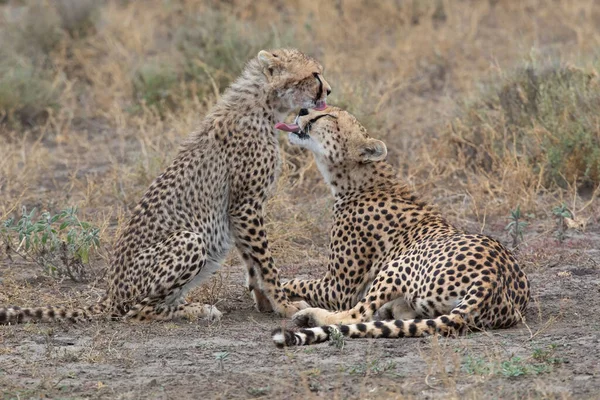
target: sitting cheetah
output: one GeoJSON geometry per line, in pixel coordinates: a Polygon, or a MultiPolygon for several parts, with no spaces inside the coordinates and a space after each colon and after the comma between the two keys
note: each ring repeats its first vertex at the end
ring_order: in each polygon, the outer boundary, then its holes
{"type": "Polygon", "coordinates": [[[280,159],[277,132],[274,128],[292,109],[307,108],[324,109],[331,88],[322,75],[324,69],[317,61],[292,48],[259,52],[257,57],[248,62],[241,76],[228,88],[200,126],[183,144],[173,162],[151,185],[142,198],[118,239],[111,263],[106,296],[96,305],[75,310],[53,307],[26,309],[15,307],[0,309],[0,323],[64,319],[73,321],[86,320],[95,312],[141,320],[167,320],[180,317],[197,317],[220,318],[221,314],[215,307],[184,302],[186,293],[212,275],[235,243],[247,266],[248,286],[260,311],[275,311],[284,316],[290,316],[307,305],[302,302],[292,304],[282,291],[277,270],[270,252],[264,224],[263,208],[280,172],[280,159]]]}
{"type": "Polygon", "coordinates": [[[305,345],[326,341],[335,328],[348,337],[415,337],[433,333],[458,334],[469,328],[507,328],[518,322],[529,301],[529,283],[510,251],[494,239],[483,235],[465,233],[451,225],[430,206],[416,199],[407,187],[398,180],[392,167],[385,160],[387,149],[383,142],[369,137],[366,131],[353,116],[337,108],[331,107],[322,112],[302,110],[294,123],[279,126],[289,132],[290,142],[312,151],[319,169],[335,197],[334,224],[330,237],[330,253],[328,270],[324,278],[319,280],[292,280],[283,286],[290,299],[304,300],[312,305],[330,309],[307,308],[293,316],[299,326],[322,326],[296,331],[277,329],[272,333],[277,346],[305,345]],[[376,311],[385,321],[371,322],[376,311]]]}

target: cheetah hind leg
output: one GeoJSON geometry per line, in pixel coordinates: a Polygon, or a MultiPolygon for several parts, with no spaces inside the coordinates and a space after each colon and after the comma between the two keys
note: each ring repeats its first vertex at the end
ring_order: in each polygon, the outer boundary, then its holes
{"type": "Polygon", "coordinates": [[[140,305],[132,308],[125,317],[128,319],[143,321],[167,321],[181,319],[193,320],[202,319],[206,319],[210,321],[217,321],[221,319],[222,314],[215,306],[197,303],[173,304],[170,305],[163,303],[152,305],[140,305]]]}
{"type": "MultiPolygon", "coordinates": [[[[150,278],[151,285],[147,288],[146,296],[129,310],[125,318],[139,320],[156,320],[163,321],[182,318],[192,319],[205,318],[212,320],[217,320],[221,318],[222,314],[216,307],[197,303],[186,303],[185,297],[189,291],[209,279],[220,267],[218,262],[206,259],[206,245],[201,235],[190,231],[181,231],[174,233],[165,241],[145,250],[136,260],[138,270],[150,271],[154,274],[150,278]]],[[[130,293],[124,293],[122,297],[129,297],[130,293]]]]}
{"type": "Polygon", "coordinates": [[[417,318],[418,316],[415,310],[408,304],[404,298],[398,298],[385,304],[376,312],[377,319],[382,320],[409,320],[417,318]]]}

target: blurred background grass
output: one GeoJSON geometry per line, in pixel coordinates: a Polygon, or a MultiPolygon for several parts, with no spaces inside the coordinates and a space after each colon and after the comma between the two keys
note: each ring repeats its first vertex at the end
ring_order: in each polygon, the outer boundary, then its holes
{"type": "MultiPolygon", "coordinates": [[[[399,168],[400,176],[426,199],[439,205],[454,223],[502,235],[504,217],[517,206],[536,219],[552,219],[551,208],[564,200],[574,213],[599,223],[598,186],[600,182],[600,101],[597,70],[600,39],[600,2],[593,0],[403,0],[390,1],[340,0],[325,2],[261,0],[200,1],[190,0],[105,1],[83,0],[0,1],[0,220],[19,213],[23,205],[56,212],[77,205],[81,218],[100,227],[101,242],[109,249],[116,231],[147,186],[172,159],[181,140],[192,131],[228,84],[239,74],[245,62],[263,48],[287,46],[299,48],[321,61],[333,90],[330,102],[352,111],[370,130],[371,135],[387,142],[390,161],[399,168]]],[[[309,155],[288,145],[282,136],[285,164],[277,195],[269,204],[269,226],[273,248],[279,263],[298,263],[308,259],[324,260],[332,201],[309,155]]]]}

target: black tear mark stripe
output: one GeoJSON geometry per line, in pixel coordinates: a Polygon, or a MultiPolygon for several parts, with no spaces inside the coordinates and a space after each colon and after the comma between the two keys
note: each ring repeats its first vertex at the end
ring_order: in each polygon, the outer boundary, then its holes
{"type": "Polygon", "coordinates": [[[319,101],[323,93],[323,84],[320,78],[318,73],[314,73],[315,78],[319,81],[319,87],[315,101],[315,104],[319,101]]]}
{"type": "Polygon", "coordinates": [[[308,122],[304,128],[303,131],[306,133],[308,133],[312,128],[313,123],[320,119],[320,118],[327,117],[331,117],[335,119],[337,119],[337,117],[331,114],[322,114],[308,121],[308,122]]]}
{"type": "Polygon", "coordinates": [[[320,115],[312,119],[308,122],[308,124],[312,124],[321,118],[328,116],[334,117],[330,114],[323,114],[321,115],[320,115]]]}

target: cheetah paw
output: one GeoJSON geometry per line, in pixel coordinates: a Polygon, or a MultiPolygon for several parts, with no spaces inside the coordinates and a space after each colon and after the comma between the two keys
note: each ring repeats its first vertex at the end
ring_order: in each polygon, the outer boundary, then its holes
{"type": "Polygon", "coordinates": [[[302,310],[310,307],[310,305],[304,301],[298,301],[294,302],[290,302],[279,311],[279,314],[284,317],[289,318],[293,317],[296,314],[302,310]]]}
{"type": "Polygon", "coordinates": [[[219,321],[222,317],[223,313],[218,310],[215,306],[211,305],[204,305],[204,310],[205,318],[210,321],[219,321]]]}
{"type": "Polygon", "coordinates": [[[258,311],[262,313],[272,312],[273,308],[270,301],[263,292],[258,289],[254,289],[251,293],[251,295],[254,301],[255,306],[258,311]]]}
{"type": "Polygon", "coordinates": [[[317,308],[306,308],[294,314],[292,318],[292,322],[297,326],[303,328],[318,327],[316,326],[326,325],[324,318],[324,314],[329,313],[325,310],[317,308]]]}
{"type": "Polygon", "coordinates": [[[310,308],[310,305],[305,301],[295,301],[290,303],[299,310],[298,311],[310,308]]]}

